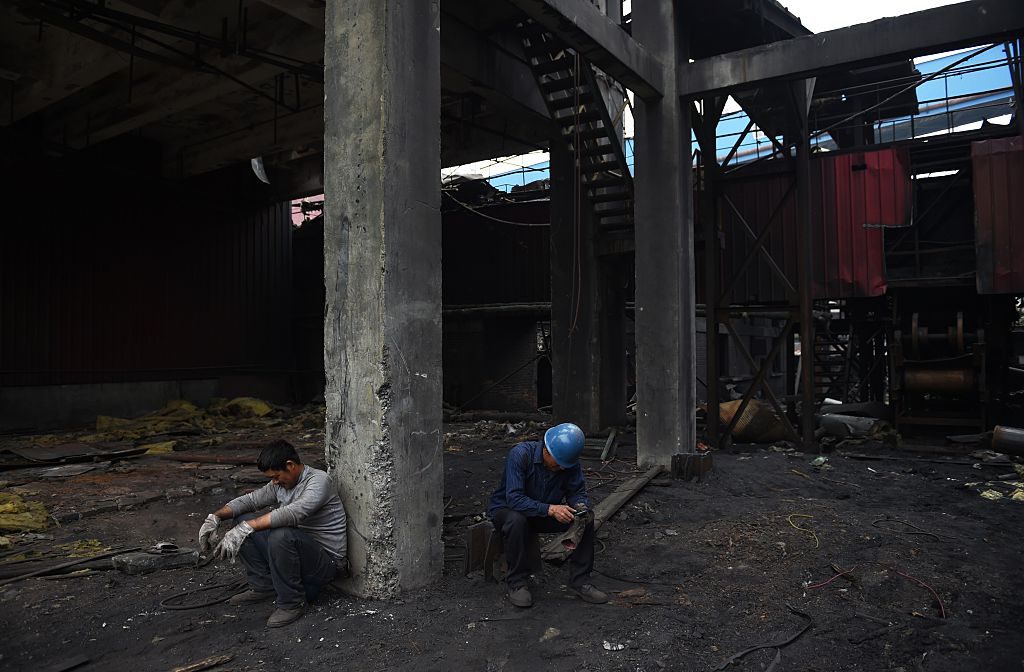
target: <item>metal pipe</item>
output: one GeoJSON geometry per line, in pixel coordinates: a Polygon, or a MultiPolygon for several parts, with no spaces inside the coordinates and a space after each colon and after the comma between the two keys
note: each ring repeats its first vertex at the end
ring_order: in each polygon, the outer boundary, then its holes
{"type": "Polygon", "coordinates": [[[992,449],[998,452],[1020,456],[1024,456],[1024,430],[1016,428],[1000,426],[996,426],[993,431],[992,442],[992,449]]]}
{"type": "Polygon", "coordinates": [[[907,391],[918,392],[960,393],[973,391],[976,386],[976,377],[973,369],[956,369],[946,370],[924,369],[909,369],[904,371],[904,387],[907,391]]]}

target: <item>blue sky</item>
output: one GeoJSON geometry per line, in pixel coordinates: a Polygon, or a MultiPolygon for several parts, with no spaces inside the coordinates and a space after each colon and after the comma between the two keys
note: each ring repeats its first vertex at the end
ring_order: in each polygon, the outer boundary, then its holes
{"type": "MultiPolygon", "coordinates": [[[[792,0],[783,3],[811,29],[817,32],[894,15],[950,4],[957,0],[862,0],[857,3],[838,3],[819,0],[792,0]]],[[[1010,79],[1005,63],[1005,54],[999,45],[986,52],[973,57],[957,67],[958,70],[971,69],[975,71],[936,78],[920,86],[916,92],[923,107],[930,101],[974,95],[988,91],[1009,89],[1010,79]]],[[[525,168],[510,171],[506,174],[492,178],[490,182],[498,188],[507,191],[513,186],[548,177],[548,162],[544,160],[525,168]]],[[[718,151],[720,156],[727,154],[736,139],[736,134],[742,132],[748,121],[746,115],[739,111],[725,117],[719,127],[718,151]]],[[[916,61],[917,68],[925,77],[966,56],[969,51],[916,61]]],[[[770,142],[765,138],[755,139],[751,134],[740,150],[756,151],[757,146],[770,152],[770,142]]],[[[959,105],[962,107],[1004,97],[1007,93],[1001,93],[959,105]]],[[[627,162],[633,167],[633,142],[627,139],[627,162]]],[[[931,113],[946,113],[945,105],[931,113]]],[[[955,111],[959,107],[953,104],[948,110],[955,111]]]]}

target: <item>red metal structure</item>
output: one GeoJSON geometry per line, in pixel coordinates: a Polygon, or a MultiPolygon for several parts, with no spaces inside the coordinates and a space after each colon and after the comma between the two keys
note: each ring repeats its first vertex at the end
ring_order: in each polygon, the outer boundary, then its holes
{"type": "MultiPolygon", "coordinates": [[[[814,254],[813,295],[816,300],[876,297],[886,293],[885,258],[883,227],[903,227],[910,224],[912,196],[909,158],[905,150],[891,149],[819,155],[811,163],[813,217],[815,222],[813,246],[814,254]]],[[[721,180],[719,205],[724,243],[721,278],[732,287],[732,303],[783,303],[794,286],[787,278],[797,278],[798,206],[791,172],[771,172],[721,180]],[[764,236],[762,263],[748,262],[758,238],[764,236]]]]}
{"type": "Polygon", "coordinates": [[[976,283],[978,294],[1008,294],[1024,292],[1024,266],[1019,261],[1024,258],[1024,196],[1024,139],[1021,135],[972,143],[971,152],[974,175],[973,182],[976,208],[975,227],[975,242],[977,262],[976,283]]]}

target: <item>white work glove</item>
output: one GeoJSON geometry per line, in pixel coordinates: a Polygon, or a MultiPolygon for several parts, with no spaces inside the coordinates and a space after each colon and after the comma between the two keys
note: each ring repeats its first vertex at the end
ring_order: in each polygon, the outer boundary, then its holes
{"type": "Polygon", "coordinates": [[[214,514],[209,514],[206,518],[199,531],[198,540],[200,551],[204,554],[208,553],[211,549],[221,520],[214,514]]]}
{"type": "Polygon", "coordinates": [[[244,541],[254,530],[248,522],[244,521],[235,526],[225,534],[223,539],[219,543],[214,552],[219,561],[229,559],[234,562],[237,555],[244,541]]]}

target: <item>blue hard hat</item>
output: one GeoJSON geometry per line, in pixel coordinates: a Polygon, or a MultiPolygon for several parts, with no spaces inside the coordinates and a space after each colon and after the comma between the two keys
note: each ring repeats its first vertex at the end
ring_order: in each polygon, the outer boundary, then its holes
{"type": "Polygon", "coordinates": [[[575,466],[578,462],[579,456],[583,450],[585,441],[584,433],[577,425],[570,423],[563,423],[546,430],[544,437],[544,443],[550,454],[561,467],[568,468],[575,466]]]}

